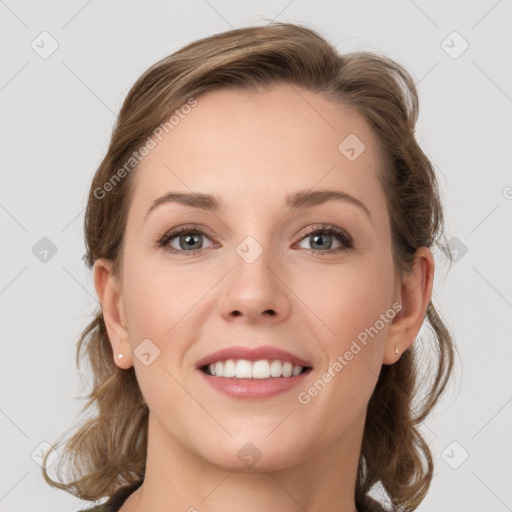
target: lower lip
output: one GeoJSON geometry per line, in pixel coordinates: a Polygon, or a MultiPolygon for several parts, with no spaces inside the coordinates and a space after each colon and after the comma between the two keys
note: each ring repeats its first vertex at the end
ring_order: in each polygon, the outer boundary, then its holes
{"type": "Polygon", "coordinates": [[[240,399],[252,399],[256,400],[269,398],[290,390],[299,385],[307,376],[312,371],[309,370],[297,376],[262,379],[246,379],[218,377],[207,374],[200,370],[197,370],[202,376],[208,384],[218,391],[230,397],[240,399]]]}

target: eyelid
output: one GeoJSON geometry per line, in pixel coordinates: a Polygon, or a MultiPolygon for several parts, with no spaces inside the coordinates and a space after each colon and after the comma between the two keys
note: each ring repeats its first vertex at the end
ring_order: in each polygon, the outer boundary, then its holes
{"type": "Polygon", "coordinates": [[[343,236],[349,241],[353,243],[353,238],[347,230],[338,226],[326,223],[323,223],[319,225],[308,226],[301,234],[302,238],[300,240],[306,236],[319,232],[321,233],[326,232],[343,236]]]}
{"type": "Polygon", "coordinates": [[[305,249],[316,256],[329,255],[336,255],[344,251],[349,250],[354,248],[354,239],[348,231],[338,226],[331,224],[324,223],[317,225],[309,226],[306,230],[301,233],[300,237],[294,245],[301,242],[311,235],[317,233],[326,233],[333,237],[338,238],[342,246],[341,248],[322,250],[305,249]]]}
{"type": "Polygon", "coordinates": [[[209,234],[209,230],[205,227],[201,225],[197,224],[183,224],[170,229],[166,230],[163,235],[157,236],[156,243],[159,244],[169,240],[178,236],[184,233],[198,233],[212,239],[211,235],[209,234]]]}

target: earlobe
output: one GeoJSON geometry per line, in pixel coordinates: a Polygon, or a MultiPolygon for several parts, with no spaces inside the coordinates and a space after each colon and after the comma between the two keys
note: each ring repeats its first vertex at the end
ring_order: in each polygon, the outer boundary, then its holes
{"type": "Polygon", "coordinates": [[[120,286],[116,277],[112,271],[112,262],[104,258],[100,258],[95,261],[93,271],[95,289],[101,305],[106,328],[113,351],[115,364],[122,369],[129,369],[133,364],[133,360],[125,318],[124,304],[120,286]],[[122,354],[121,358],[118,354],[122,354]]]}
{"type": "Polygon", "coordinates": [[[394,318],[388,332],[383,359],[383,364],[393,364],[398,361],[401,356],[413,343],[425,319],[427,308],[431,299],[435,264],[431,251],[426,247],[421,247],[416,252],[412,268],[403,278],[399,290],[399,300],[401,308],[394,318]]]}

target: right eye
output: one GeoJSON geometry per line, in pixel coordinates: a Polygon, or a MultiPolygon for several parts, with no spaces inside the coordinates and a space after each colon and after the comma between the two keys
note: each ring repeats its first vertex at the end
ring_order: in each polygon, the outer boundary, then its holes
{"type": "Polygon", "coordinates": [[[209,239],[204,229],[200,226],[191,226],[185,225],[174,229],[164,234],[156,243],[158,248],[163,248],[169,252],[175,254],[181,254],[194,255],[204,250],[201,237],[205,237],[209,239]]]}

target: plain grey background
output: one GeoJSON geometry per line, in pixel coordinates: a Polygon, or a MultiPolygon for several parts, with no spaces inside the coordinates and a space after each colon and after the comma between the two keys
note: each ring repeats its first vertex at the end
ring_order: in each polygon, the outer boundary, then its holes
{"type": "Polygon", "coordinates": [[[1,249],[0,254],[1,359],[0,436],[0,511],[72,511],[91,505],[46,485],[36,460],[42,442],[52,443],[73,424],[84,402],[76,398],[88,389],[78,374],[74,362],[76,340],[97,305],[91,275],[84,265],[83,216],[90,181],[107,148],[116,114],[131,85],[148,66],[193,40],[232,28],[276,20],[304,23],[326,35],[343,52],[360,49],[383,53],[404,65],[415,79],[421,99],[417,138],[437,170],[447,218],[447,235],[458,259],[449,272],[441,254],[435,253],[437,266],[434,299],[456,337],[460,358],[451,387],[422,430],[433,450],[436,470],[430,493],[418,510],[422,512],[502,512],[512,509],[512,380],[511,363],[512,293],[512,174],[510,170],[512,151],[512,1],[311,1],[299,0],[236,2],[227,0],[139,1],[64,0],[47,2],[0,0],[1,187],[0,192],[1,249]],[[41,247],[48,247],[47,237],[55,248],[41,257],[41,247]]]}

